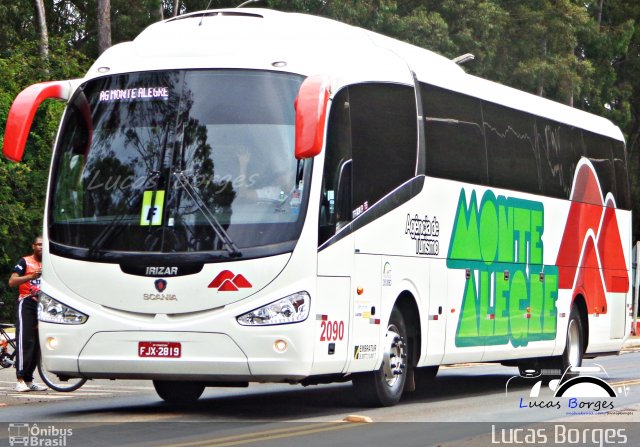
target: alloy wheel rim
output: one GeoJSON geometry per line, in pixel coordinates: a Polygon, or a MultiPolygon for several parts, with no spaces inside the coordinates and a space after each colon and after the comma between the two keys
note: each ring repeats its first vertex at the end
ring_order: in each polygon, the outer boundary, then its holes
{"type": "Polygon", "coordinates": [[[400,383],[401,375],[406,371],[406,344],[404,338],[400,335],[397,327],[392,324],[387,329],[385,349],[383,360],[383,371],[385,380],[388,386],[392,388],[400,383]]]}

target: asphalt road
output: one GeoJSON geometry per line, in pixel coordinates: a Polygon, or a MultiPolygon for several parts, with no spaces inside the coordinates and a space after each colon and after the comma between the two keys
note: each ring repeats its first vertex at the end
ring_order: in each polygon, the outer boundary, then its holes
{"type": "Polygon", "coordinates": [[[157,397],[149,381],[91,381],[74,393],[63,394],[52,391],[20,394],[13,392],[13,371],[0,370],[0,445],[41,445],[90,446],[138,445],[147,446],[204,446],[249,445],[270,446],[395,446],[558,445],[599,445],[598,436],[608,434],[602,445],[640,445],[640,352],[632,351],[616,357],[607,357],[586,361],[585,365],[601,365],[609,375],[602,376],[616,391],[617,397],[606,400],[594,399],[601,411],[578,406],[594,400],[579,399],[571,406],[569,398],[555,398],[544,381],[538,398],[529,397],[536,380],[514,377],[517,369],[491,365],[461,365],[443,368],[435,381],[405,397],[399,405],[389,408],[363,408],[352,395],[350,384],[325,385],[311,387],[271,384],[253,384],[247,389],[207,389],[201,399],[193,405],[169,406],[157,397]],[[29,432],[28,443],[17,444],[21,437],[25,432],[29,432]]]}

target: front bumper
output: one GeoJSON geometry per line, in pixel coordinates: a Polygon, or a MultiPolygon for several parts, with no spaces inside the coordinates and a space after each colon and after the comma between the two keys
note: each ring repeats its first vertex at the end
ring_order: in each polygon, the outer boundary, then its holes
{"type": "Polygon", "coordinates": [[[303,331],[295,325],[276,326],[267,328],[243,328],[237,338],[245,341],[243,345],[224,333],[185,331],[105,331],[93,333],[83,344],[69,332],[73,328],[52,325],[58,332],[48,331],[41,339],[44,362],[48,370],[57,374],[73,377],[116,379],[182,380],[222,382],[294,382],[308,377],[313,359],[308,337],[302,337],[303,331]],[[181,354],[179,358],[152,357],[139,357],[139,342],[176,342],[181,344],[181,354]],[[286,352],[275,352],[274,340],[284,340],[288,346],[286,352]],[[47,339],[52,337],[58,338],[57,348],[53,349],[47,348],[47,339]],[[295,340],[301,341],[297,346],[295,340]]]}

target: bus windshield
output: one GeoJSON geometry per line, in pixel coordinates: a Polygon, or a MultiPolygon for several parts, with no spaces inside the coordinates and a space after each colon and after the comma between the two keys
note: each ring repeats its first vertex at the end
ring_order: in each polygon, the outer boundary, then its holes
{"type": "Polygon", "coordinates": [[[79,88],[66,110],[55,152],[48,211],[50,240],[53,246],[72,247],[77,255],[89,257],[111,252],[161,253],[217,252],[224,257],[239,257],[259,248],[262,255],[290,251],[302,228],[310,174],[310,161],[297,161],[294,156],[294,100],[304,77],[290,74],[250,70],[177,70],[121,74],[91,80],[79,88]]]}

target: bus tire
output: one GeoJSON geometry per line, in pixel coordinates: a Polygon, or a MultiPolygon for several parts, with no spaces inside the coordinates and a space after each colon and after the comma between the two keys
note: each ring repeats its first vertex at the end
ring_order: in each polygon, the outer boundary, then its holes
{"type": "Polygon", "coordinates": [[[407,362],[409,350],[407,332],[402,314],[398,308],[393,307],[387,329],[383,346],[383,361],[381,366],[378,370],[355,375],[353,382],[356,395],[363,404],[374,406],[392,406],[399,402],[406,382],[407,362]]]}
{"type": "Polygon", "coordinates": [[[582,319],[578,308],[574,306],[571,310],[567,329],[566,344],[565,349],[561,357],[561,369],[563,374],[569,367],[574,366],[579,367],[582,363],[584,351],[584,331],[582,319]]]}
{"type": "Polygon", "coordinates": [[[154,387],[157,393],[162,399],[168,403],[177,404],[183,404],[195,402],[202,394],[205,388],[205,385],[199,382],[173,381],[153,380],[154,387]]]}

